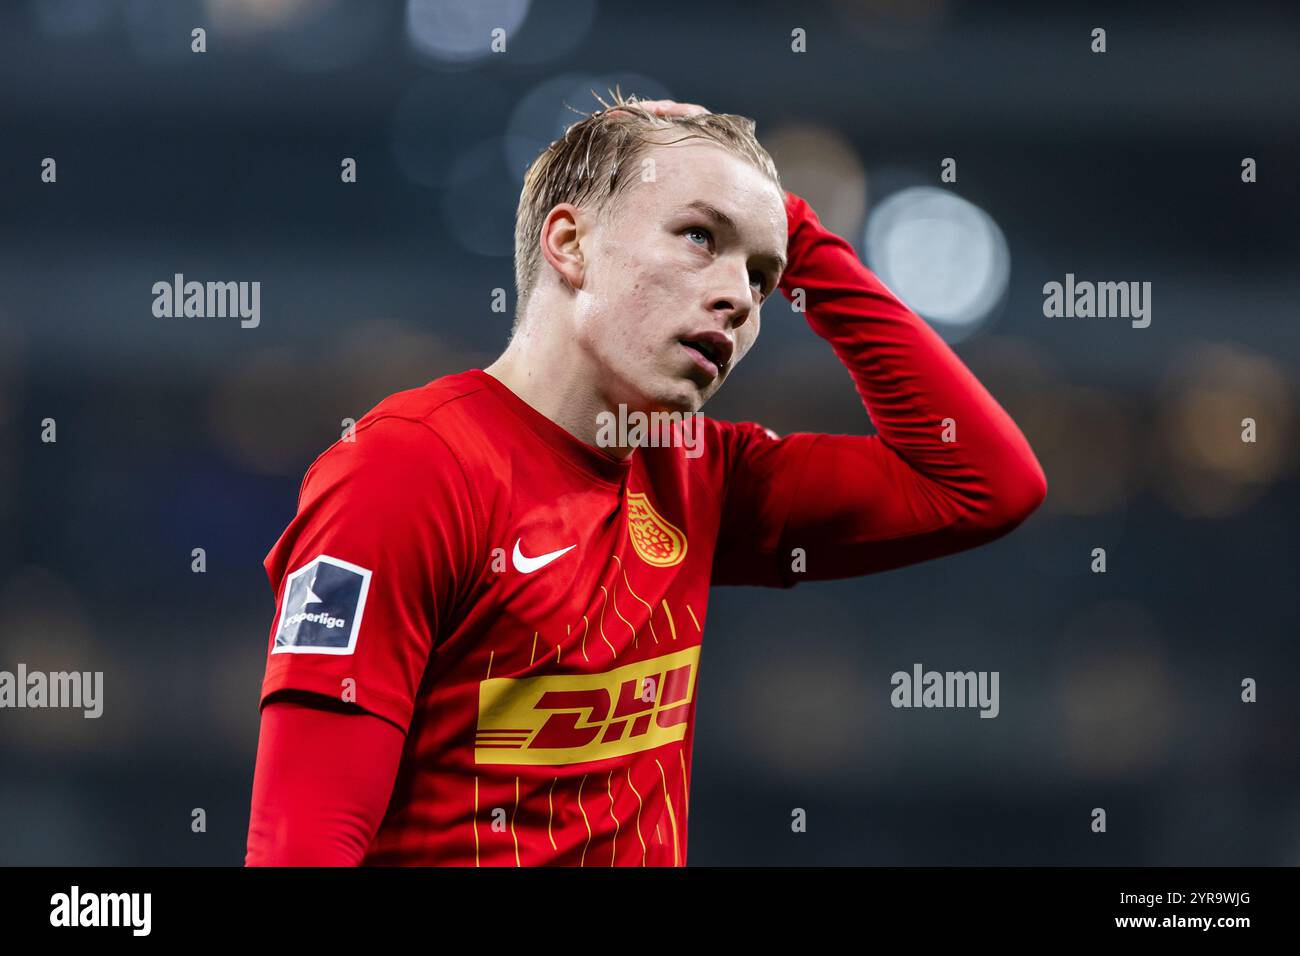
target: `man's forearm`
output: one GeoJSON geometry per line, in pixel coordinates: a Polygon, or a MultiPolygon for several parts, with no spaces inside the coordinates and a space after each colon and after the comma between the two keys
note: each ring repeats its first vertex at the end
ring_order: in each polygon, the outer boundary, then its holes
{"type": "Polygon", "coordinates": [[[850,374],[880,438],[911,470],[929,482],[940,510],[947,510],[951,517],[992,526],[1022,519],[1041,502],[1047,485],[1043,471],[1020,429],[937,333],[882,284],[843,239],[826,230],[803,198],[787,196],[787,212],[790,217],[789,264],[780,285],[790,299],[801,289],[809,326],[830,344],[850,374]]]}
{"type": "Polygon", "coordinates": [[[255,772],[245,865],[252,866],[352,866],[360,863],[381,821],[390,797],[404,740],[402,730],[382,718],[362,712],[344,713],[289,700],[269,701],[263,710],[255,772]]]}

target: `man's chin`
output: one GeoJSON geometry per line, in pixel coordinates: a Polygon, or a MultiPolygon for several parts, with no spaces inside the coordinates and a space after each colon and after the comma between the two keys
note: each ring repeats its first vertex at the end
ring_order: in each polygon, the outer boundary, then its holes
{"type": "Polygon", "coordinates": [[[668,390],[663,401],[663,410],[686,414],[691,414],[699,410],[711,395],[714,390],[713,385],[702,385],[692,377],[688,376],[678,380],[675,388],[668,390]]]}
{"type": "Polygon", "coordinates": [[[648,412],[658,411],[691,414],[699,410],[712,390],[702,387],[690,377],[681,377],[644,390],[644,400],[643,409],[648,412]]]}

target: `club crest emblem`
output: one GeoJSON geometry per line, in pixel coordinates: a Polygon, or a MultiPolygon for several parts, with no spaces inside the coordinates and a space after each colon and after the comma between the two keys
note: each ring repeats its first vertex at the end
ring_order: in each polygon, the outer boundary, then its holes
{"type": "Polygon", "coordinates": [[[672,567],[683,560],[687,550],[687,539],[683,532],[665,519],[653,508],[644,493],[629,493],[627,498],[628,504],[628,535],[635,551],[647,563],[656,567],[672,567]]]}

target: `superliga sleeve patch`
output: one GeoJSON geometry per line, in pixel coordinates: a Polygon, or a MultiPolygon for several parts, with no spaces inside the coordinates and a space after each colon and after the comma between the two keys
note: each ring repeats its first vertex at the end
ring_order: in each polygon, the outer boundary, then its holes
{"type": "Polygon", "coordinates": [[[354,653],[372,572],[354,564],[323,554],[288,576],[284,592],[283,606],[277,627],[272,653],[310,653],[348,655],[354,653]]]}

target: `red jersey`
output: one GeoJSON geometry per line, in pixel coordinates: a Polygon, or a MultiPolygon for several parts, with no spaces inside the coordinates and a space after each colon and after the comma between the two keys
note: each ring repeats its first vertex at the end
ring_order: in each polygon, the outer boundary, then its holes
{"type": "Polygon", "coordinates": [[[878,432],[874,437],[799,433],[780,438],[762,426],[703,419],[702,448],[645,446],[623,460],[572,436],[482,370],[466,371],[387,398],[358,422],[353,440],[337,442],[311,466],[301,488],[298,513],[264,562],[278,599],[261,699],[290,688],[350,701],[407,733],[392,795],[361,862],[375,864],[528,865],[685,865],[687,849],[692,741],[711,584],[775,585],[869,573],[968,548],[1008,532],[1036,507],[1046,490],[1042,471],[1019,430],[941,339],[861,265],[846,242],[826,231],[803,199],[789,195],[790,243],[782,290],[803,289],[809,323],[846,364],[878,432]]]}

